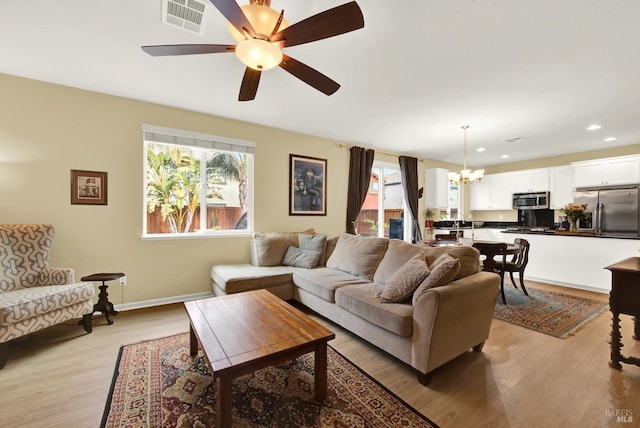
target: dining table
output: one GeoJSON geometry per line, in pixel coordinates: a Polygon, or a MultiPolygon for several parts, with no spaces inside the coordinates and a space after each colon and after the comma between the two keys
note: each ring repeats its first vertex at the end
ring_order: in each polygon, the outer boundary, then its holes
{"type": "MultiPolygon", "coordinates": [[[[457,241],[425,241],[425,245],[432,247],[473,246],[474,243],[489,244],[494,244],[503,243],[502,241],[480,240],[474,240],[466,238],[462,238],[457,241]]],[[[495,272],[495,264],[493,258],[496,254],[489,254],[481,245],[479,249],[481,256],[485,257],[483,264],[483,271],[495,272]]],[[[507,255],[516,255],[521,251],[520,247],[512,243],[507,243],[506,252],[507,255]]]]}

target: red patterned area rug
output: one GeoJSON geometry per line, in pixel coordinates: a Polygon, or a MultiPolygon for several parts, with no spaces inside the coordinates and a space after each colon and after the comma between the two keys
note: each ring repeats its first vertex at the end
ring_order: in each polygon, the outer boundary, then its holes
{"type": "Polygon", "coordinates": [[[494,318],[563,339],[573,335],[589,321],[608,307],[608,303],[595,300],[527,287],[528,297],[521,291],[508,288],[505,282],[505,292],[507,304],[503,304],[499,293],[495,305],[494,318]]]}
{"type": "MultiPolygon", "coordinates": [[[[438,427],[436,425],[371,378],[336,351],[328,347],[328,398],[321,404],[313,400],[314,359],[312,352],[292,360],[233,380],[233,427],[246,427],[438,427]]],[[[214,382],[201,351],[196,358],[189,357],[189,334],[182,334],[125,346],[121,348],[101,426],[105,428],[144,427],[156,428],[163,427],[213,427],[215,423],[216,394],[214,382]]]]}

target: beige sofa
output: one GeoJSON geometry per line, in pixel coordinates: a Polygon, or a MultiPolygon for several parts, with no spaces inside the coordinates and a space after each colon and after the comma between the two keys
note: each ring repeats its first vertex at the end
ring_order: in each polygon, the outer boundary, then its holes
{"type": "Polygon", "coordinates": [[[216,265],[211,268],[212,287],[216,296],[261,288],[267,289],[284,299],[294,299],[408,364],[416,370],[421,383],[429,385],[433,370],[472,348],[479,353],[488,337],[500,281],[498,275],[480,270],[479,252],[470,246],[433,248],[380,238],[365,238],[347,234],[329,237],[319,234],[273,233],[260,234],[256,233],[251,241],[252,259],[250,264],[230,265],[216,265]],[[399,302],[384,302],[384,298],[413,274],[419,283],[416,291],[401,290],[399,302]],[[419,259],[424,261],[430,272],[426,278],[420,279],[421,271],[419,259]],[[443,266],[437,267],[443,260],[447,260],[447,272],[441,276],[443,266]]]}
{"type": "Polygon", "coordinates": [[[84,330],[90,334],[92,330],[91,318],[93,311],[93,298],[96,293],[92,283],[86,282],[75,283],[73,269],[49,267],[49,253],[54,236],[54,230],[51,225],[35,224],[0,224],[0,370],[6,364],[8,353],[8,342],[13,339],[74,318],[82,318],[84,330]]]}

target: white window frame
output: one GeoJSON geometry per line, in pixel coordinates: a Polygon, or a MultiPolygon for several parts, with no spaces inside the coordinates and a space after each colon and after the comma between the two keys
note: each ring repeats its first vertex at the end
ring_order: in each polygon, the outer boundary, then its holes
{"type": "MultiPolygon", "coordinates": [[[[143,226],[141,239],[146,240],[191,239],[227,237],[252,236],[254,227],[253,217],[254,173],[254,160],[255,142],[178,129],[164,127],[148,124],[142,124],[143,138],[143,195],[142,202],[143,226]],[[147,159],[147,142],[152,142],[179,145],[189,147],[249,154],[247,177],[247,228],[239,230],[205,230],[189,233],[173,233],[147,234],[147,194],[146,185],[148,164],[147,159]]],[[[206,206],[206,192],[202,192],[200,206],[206,206]]],[[[202,174],[206,176],[206,170],[202,167],[202,174]]],[[[206,221],[203,215],[200,222],[206,221]]]]}

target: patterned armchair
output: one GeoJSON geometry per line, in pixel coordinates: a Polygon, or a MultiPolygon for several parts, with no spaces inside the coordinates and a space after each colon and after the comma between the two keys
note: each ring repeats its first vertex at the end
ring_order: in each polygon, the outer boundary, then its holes
{"type": "Polygon", "coordinates": [[[4,367],[8,356],[8,342],[13,339],[68,320],[82,317],[84,330],[90,334],[92,330],[91,318],[93,311],[93,299],[95,292],[92,282],[74,283],[74,270],[65,268],[49,268],[49,253],[54,236],[54,228],[50,225],[30,224],[0,225],[0,369],[4,367]]]}

